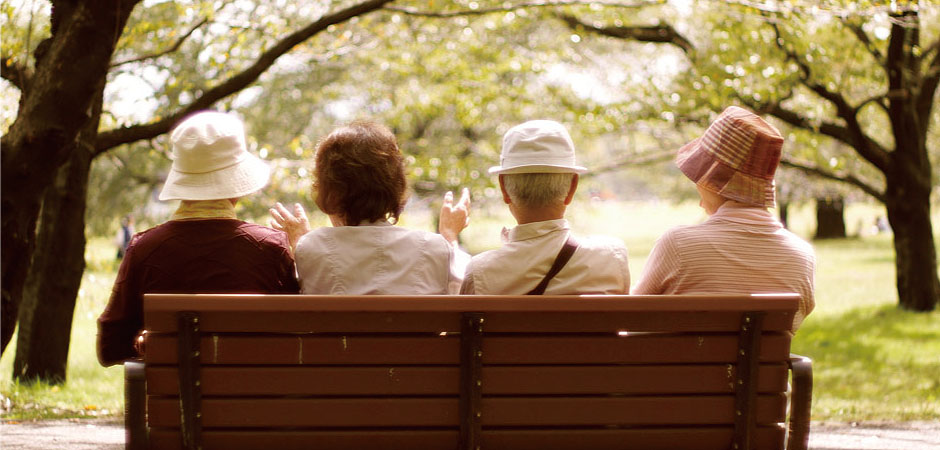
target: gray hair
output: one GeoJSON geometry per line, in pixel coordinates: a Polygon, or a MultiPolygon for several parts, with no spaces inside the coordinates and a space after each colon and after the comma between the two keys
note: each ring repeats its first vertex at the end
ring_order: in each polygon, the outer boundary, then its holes
{"type": "Polygon", "coordinates": [[[518,173],[503,175],[504,185],[506,191],[513,202],[525,207],[537,208],[563,202],[567,196],[574,173],[518,173]]]}

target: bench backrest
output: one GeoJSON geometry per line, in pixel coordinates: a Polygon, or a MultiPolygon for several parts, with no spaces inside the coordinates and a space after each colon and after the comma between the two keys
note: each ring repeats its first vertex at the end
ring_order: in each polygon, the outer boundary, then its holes
{"type": "Polygon", "coordinates": [[[147,410],[152,448],[180,448],[201,443],[202,448],[547,449],[618,448],[671,449],[783,448],[791,322],[799,300],[796,295],[722,296],[349,296],[175,295],[162,294],[145,296],[147,410]]]}

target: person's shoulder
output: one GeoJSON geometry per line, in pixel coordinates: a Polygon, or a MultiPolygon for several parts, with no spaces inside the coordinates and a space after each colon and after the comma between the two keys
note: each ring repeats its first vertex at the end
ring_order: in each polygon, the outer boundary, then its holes
{"type": "Polygon", "coordinates": [[[591,248],[626,248],[626,247],[622,239],[608,235],[597,235],[576,236],[580,246],[591,248]]]}
{"type": "Polygon", "coordinates": [[[790,247],[799,252],[812,257],[815,258],[815,249],[810,243],[789,230],[783,228],[782,233],[785,236],[786,242],[790,247]]]}
{"type": "Polygon", "coordinates": [[[137,246],[144,245],[150,242],[158,242],[163,240],[169,234],[175,233],[171,222],[166,222],[133,234],[129,242],[129,246],[137,246]]]}
{"type": "Polygon", "coordinates": [[[605,235],[591,235],[589,236],[576,236],[578,243],[578,248],[581,252],[597,256],[612,257],[625,260],[627,259],[627,249],[622,239],[613,236],[605,235]]]}
{"type": "Polygon", "coordinates": [[[485,267],[495,260],[501,260],[500,256],[504,251],[502,247],[484,251],[474,255],[470,259],[470,264],[477,269],[485,267]]]}
{"type": "Polygon", "coordinates": [[[405,245],[426,246],[445,253],[449,253],[451,249],[450,243],[440,234],[425,230],[413,229],[395,225],[397,226],[392,226],[370,227],[377,233],[383,233],[383,236],[387,236],[389,240],[393,239],[399,242],[399,245],[405,245]]]}
{"type": "Polygon", "coordinates": [[[259,236],[286,236],[285,232],[261,225],[248,222],[241,222],[238,226],[239,230],[259,236]]]}
{"type": "Polygon", "coordinates": [[[703,222],[698,224],[693,224],[677,225],[670,228],[663,232],[662,237],[678,237],[690,235],[694,235],[700,233],[704,229],[705,225],[703,222]]]}
{"type": "Polygon", "coordinates": [[[259,242],[268,243],[281,247],[289,247],[289,242],[287,234],[283,231],[278,230],[265,226],[248,222],[242,222],[237,226],[238,232],[250,236],[259,242]]]}
{"type": "Polygon", "coordinates": [[[416,246],[426,246],[433,258],[450,258],[454,251],[452,244],[440,234],[424,230],[420,230],[406,229],[402,227],[393,227],[400,228],[399,235],[404,237],[407,246],[409,242],[416,246]]]}

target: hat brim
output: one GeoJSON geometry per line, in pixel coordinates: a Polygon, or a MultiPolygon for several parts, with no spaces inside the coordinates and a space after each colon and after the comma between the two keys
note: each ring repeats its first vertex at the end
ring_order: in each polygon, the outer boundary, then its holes
{"type": "Polygon", "coordinates": [[[488,170],[489,174],[506,174],[529,173],[567,173],[582,174],[588,172],[587,168],[580,166],[546,165],[542,163],[537,165],[524,165],[508,167],[496,166],[492,167],[488,170]]]}
{"type": "Polygon", "coordinates": [[[266,186],[270,178],[270,168],[265,162],[251,154],[247,154],[240,162],[229,167],[206,173],[184,173],[171,169],[163,188],[158,199],[162,201],[175,200],[211,200],[243,197],[257,191],[266,186]]]}

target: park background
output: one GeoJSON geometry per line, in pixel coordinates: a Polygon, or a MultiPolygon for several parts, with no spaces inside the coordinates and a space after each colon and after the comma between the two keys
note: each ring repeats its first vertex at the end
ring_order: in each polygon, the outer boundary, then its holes
{"type": "MultiPolygon", "coordinates": [[[[912,253],[903,244],[934,253],[932,238],[940,234],[936,183],[940,135],[936,90],[940,72],[940,5],[936,2],[565,1],[525,2],[455,1],[115,1],[133,8],[103,69],[101,90],[88,101],[93,119],[77,132],[78,146],[31,147],[18,141],[22,128],[42,129],[43,119],[30,101],[86,66],[65,67],[52,84],[35,56],[46,57],[66,35],[65,27],[52,34],[50,2],[4,1],[0,4],[3,64],[4,295],[16,246],[7,244],[7,221],[23,208],[16,202],[31,192],[43,201],[29,273],[23,281],[18,332],[0,358],[3,417],[9,420],[58,417],[119,417],[122,410],[122,368],[99,368],[94,355],[95,320],[107,302],[117,265],[114,242],[121,216],[131,213],[139,231],[166,220],[176,205],[154,200],[169,167],[166,131],[183,115],[204,107],[234,112],[246,121],[251,149],[275,168],[269,188],[238,203],[240,218],[264,224],[273,201],[298,202],[315,211],[309,196],[315,141],[344,121],[366,116],[387,124],[396,132],[408,164],[411,199],[400,226],[432,230],[441,194],[465,186],[473,193],[472,224],[460,237],[472,254],[499,245],[499,229],[513,224],[486,169],[498,161],[500,135],[513,124],[536,117],[563,121],[575,138],[580,162],[593,170],[582,182],[569,218],[578,233],[616,235],[628,244],[632,279],[636,281],[655,239],[669,227],[703,220],[692,185],[670,163],[677,147],[695,137],[727,105],[740,104],[762,113],[786,135],[785,161],[778,173],[778,214],[785,215],[790,229],[813,243],[818,255],[816,308],[796,335],[792,351],[815,359],[814,420],[940,420],[940,313],[911,311],[935,308],[939,291],[925,298],[899,294],[897,273],[914,270],[896,255],[912,253]],[[898,189],[909,194],[901,199],[927,211],[927,238],[898,212],[898,189]],[[905,98],[888,95],[900,89],[910,93],[911,109],[928,112],[909,130],[893,108],[905,98]],[[29,174],[37,184],[7,185],[21,179],[16,161],[33,151],[29,174]],[[905,59],[902,79],[891,76],[892,57],[905,59]],[[878,230],[876,220],[891,217],[894,230],[878,230]],[[29,359],[63,351],[61,358],[29,359]]],[[[57,108],[68,110],[74,98],[60,96],[57,108]]],[[[323,227],[327,219],[314,211],[313,222],[323,227]]],[[[89,61],[99,48],[87,48],[89,61]]]]}

